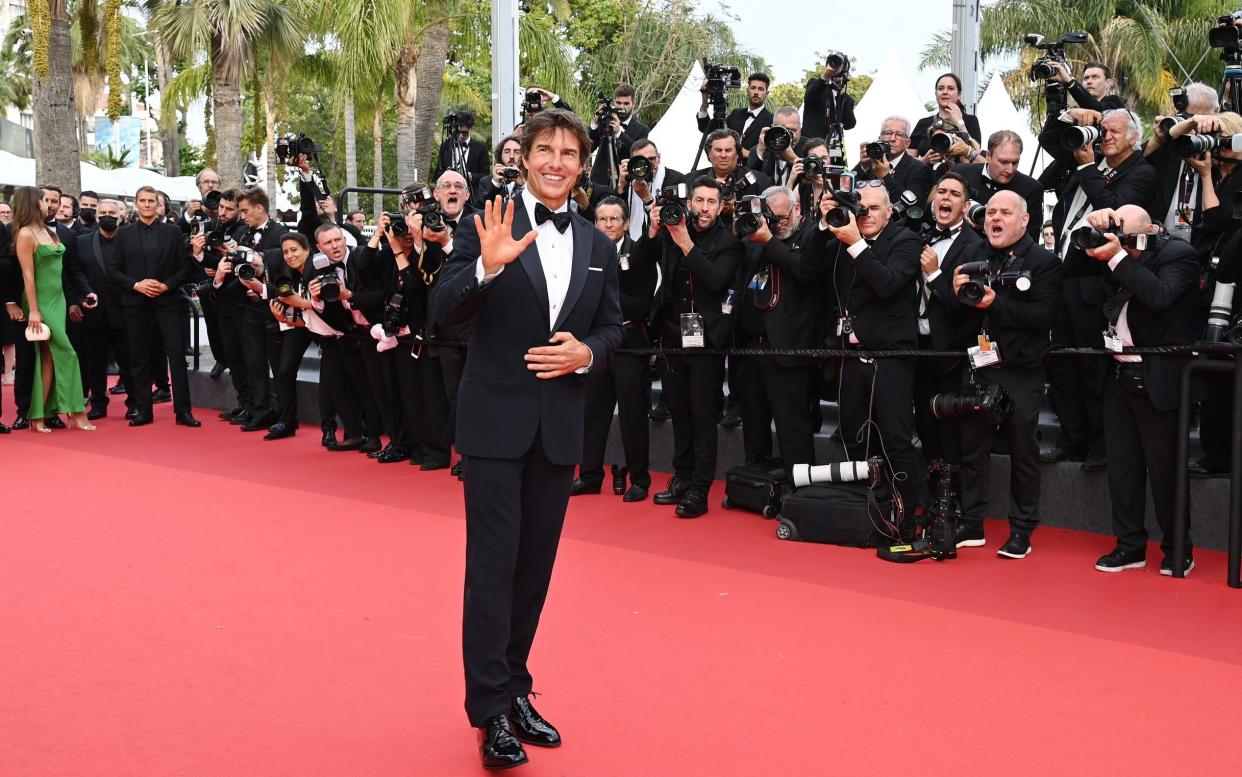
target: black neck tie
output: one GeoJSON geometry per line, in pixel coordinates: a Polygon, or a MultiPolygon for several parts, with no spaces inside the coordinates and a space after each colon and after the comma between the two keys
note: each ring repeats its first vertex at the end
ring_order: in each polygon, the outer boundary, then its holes
{"type": "Polygon", "coordinates": [[[568,210],[558,213],[554,213],[542,203],[536,203],[535,212],[536,225],[541,225],[547,221],[551,220],[560,233],[564,233],[568,228],[571,222],[571,215],[568,210]]]}

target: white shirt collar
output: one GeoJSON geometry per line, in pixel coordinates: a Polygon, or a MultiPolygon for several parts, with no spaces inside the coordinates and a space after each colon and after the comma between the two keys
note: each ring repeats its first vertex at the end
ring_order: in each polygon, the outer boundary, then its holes
{"type": "Polygon", "coordinates": [[[535,216],[535,208],[537,203],[543,204],[555,213],[566,212],[568,209],[568,198],[559,208],[553,209],[548,206],[537,198],[537,197],[527,189],[522,192],[522,201],[527,213],[531,227],[536,229],[538,226],[535,216]]]}

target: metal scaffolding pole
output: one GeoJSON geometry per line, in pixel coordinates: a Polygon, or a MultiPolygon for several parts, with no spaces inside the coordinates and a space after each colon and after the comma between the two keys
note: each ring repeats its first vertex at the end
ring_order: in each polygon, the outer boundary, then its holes
{"type": "Polygon", "coordinates": [[[981,57],[979,49],[981,16],[980,15],[980,0],[954,0],[953,7],[952,38],[952,54],[951,59],[952,71],[958,75],[962,82],[962,90],[961,99],[967,113],[974,113],[978,99],[978,89],[982,67],[981,57]]]}
{"type": "Polygon", "coordinates": [[[492,125],[492,143],[493,147],[509,134],[520,119],[519,109],[521,88],[519,82],[519,0],[492,0],[492,90],[491,99],[493,120],[492,125]]]}

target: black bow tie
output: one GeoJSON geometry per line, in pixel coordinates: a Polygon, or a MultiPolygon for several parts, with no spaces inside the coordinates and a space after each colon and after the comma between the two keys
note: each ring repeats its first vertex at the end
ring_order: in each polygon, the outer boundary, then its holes
{"type": "Polygon", "coordinates": [[[547,221],[551,220],[559,232],[563,233],[569,228],[571,221],[571,215],[568,210],[558,213],[554,213],[542,203],[537,203],[535,209],[535,215],[536,225],[541,225],[547,221]]]}
{"type": "Polygon", "coordinates": [[[934,243],[953,238],[960,231],[960,227],[947,229],[937,229],[932,231],[929,237],[930,242],[934,243]]]}

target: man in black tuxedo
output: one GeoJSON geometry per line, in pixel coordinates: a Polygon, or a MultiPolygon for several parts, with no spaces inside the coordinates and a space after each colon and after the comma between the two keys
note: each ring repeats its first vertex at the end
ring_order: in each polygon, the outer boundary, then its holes
{"type": "Polygon", "coordinates": [[[760,170],[772,181],[774,186],[785,186],[788,181],[789,172],[796,161],[805,155],[805,149],[808,139],[800,135],[801,123],[797,109],[791,106],[784,106],[777,111],[773,120],[773,126],[779,126],[788,131],[791,137],[791,143],[780,153],[772,152],[768,149],[766,142],[768,133],[772,131],[772,126],[760,130],[760,139],[753,153],[748,157],[746,166],[753,170],[760,170]]]}
{"type": "Polygon", "coordinates": [[[739,135],[728,129],[718,129],[708,134],[705,140],[705,149],[709,163],[708,167],[691,172],[686,178],[692,185],[702,177],[707,177],[722,185],[720,193],[722,198],[719,218],[727,228],[731,227],[734,204],[739,197],[750,194],[758,194],[773,184],[772,179],[761,171],[747,169],[741,163],[739,135]]]}
{"type": "MultiPolygon", "coordinates": [[[[1043,358],[1051,346],[1050,337],[1061,292],[1061,265],[1056,256],[1039,247],[1026,232],[1028,216],[1023,199],[1014,192],[1001,191],[988,202],[984,234],[990,246],[985,258],[994,274],[1030,273],[1030,286],[1024,291],[1012,282],[987,285],[971,316],[964,319],[964,329],[987,341],[980,344],[970,376],[980,386],[1000,385],[1013,403],[1013,413],[999,425],[999,432],[1006,436],[1010,458],[1010,536],[997,555],[1020,560],[1031,552],[1030,536],[1038,524],[1040,465],[1036,434],[1044,384],[1043,358]],[[998,355],[999,363],[985,364],[998,355]]],[[[957,547],[978,547],[986,544],[981,520],[987,515],[991,453],[998,427],[993,417],[972,413],[959,419],[962,443],[961,492],[961,518],[957,531],[957,547]]],[[[959,266],[952,277],[955,296],[969,279],[959,266]]]]}
{"type": "Polygon", "coordinates": [[[451,170],[458,172],[471,184],[487,176],[489,171],[489,149],[483,141],[473,138],[471,132],[474,125],[474,117],[472,111],[462,110],[456,113],[456,120],[453,126],[454,130],[451,134],[447,134],[441,144],[432,178],[438,178],[441,173],[451,170]]]}
{"type": "MultiPolygon", "coordinates": [[[[859,197],[860,215],[849,214],[849,220],[842,228],[829,225],[826,214],[838,204],[829,191],[821,200],[822,219],[815,238],[823,244],[818,250],[828,260],[832,290],[827,299],[837,301],[836,318],[829,321],[828,341],[840,349],[881,350],[915,349],[917,342],[915,292],[920,263],[921,242],[912,231],[891,220],[892,210],[886,187],[879,181],[862,182],[859,197]]],[[[840,421],[839,430],[849,460],[862,460],[885,451],[909,511],[923,501],[925,468],[913,443],[914,422],[913,391],[915,364],[909,359],[882,358],[874,360],[842,359],[838,367],[840,421]]]]}
{"type": "MultiPolygon", "coordinates": [[[[1177,471],[1175,458],[1181,374],[1189,356],[1139,356],[1120,353],[1122,347],[1176,345],[1194,341],[1201,334],[1202,322],[1196,299],[1200,267],[1193,248],[1185,241],[1154,236],[1149,213],[1134,204],[1115,209],[1105,209],[1091,213],[1087,223],[1103,230],[1119,223],[1127,237],[1124,242],[1112,233],[1100,248],[1071,252],[1064,261],[1065,275],[1103,275],[1108,295],[1103,307],[1109,326],[1104,346],[1117,352],[1109,364],[1103,410],[1109,453],[1107,470],[1116,548],[1096,561],[1098,571],[1112,572],[1145,567],[1147,535],[1145,524],[1147,480],[1151,481],[1155,516],[1163,534],[1161,574],[1172,575],[1173,542],[1172,527],[1177,482],[1188,477],[1185,471],[1177,471]],[[1149,235],[1145,250],[1138,250],[1131,235],[1149,235]]],[[[1194,568],[1188,526],[1185,541],[1185,573],[1194,568]]]]}
{"type": "MultiPolygon", "coordinates": [[[[189,242],[193,258],[201,267],[202,276],[212,281],[211,290],[199,289],[200,300],[209,301],[216,320],[219,351],[218,359],[228,366],[230,381],[234,389],[236,406],[219,414],[220,419],[238,425],[246,424],[252,400],[249,378],[241,353],[243,330],[243,308],[236,304],[235,294],[237,290],[235,282],[225,285],[223,275],[216,284],[220,264],[242,237],[247,225],[239,217],[238,200],[241,191],[230,189],[221,193],[213,226],[209,233],[192,236],[189,242]]],[[[223,373],[213,368],[211,375],[218,375],[223,373]]],[[[212,345],[213,355],[217,353],[216,346],[212,345]]]]}
{"type": "Polygon", "coordinates": [[[158,193],[154,188],[145,186],[137,189],[136,202],[139,216],[138,220],[121,228],[109,268],[109,279],[123,290],[122,303],[129,337],[134,384],[127,386],[138,414],[129,422],[132,427],[149,424],[153,422],[151,390],[153,367],[162,370],[164,366],[151,364],[151,332],[157,329],[165,347],[166,360],[171,373],[175,418],[178,425],[197,427],[202,425],[191,413],[191,405],[182,338],[182,327],[188,310],[178,288],[193,279],[195,268],[181,231],[175,224],[157,219],[158,193]]]}
{"type": "MultiPolygon", "coordinates": [[[[113,284],[108,276],[108,266],[117,248],[117,238],[124,206],[115,200],[107,199],[97,203],[95,220],[97,227],[79,236],[77,245],[78,255],[88,283],[98,299],[98,304],[85,311],[85,319],[80,330],[83,341],[80,355],[84,360],[85,387],[90,399],[89,421],[106,417],[109,400],[107,389],[107,365],[109,352],[114,354],[122,382],[133,386],[129,342],[124,313],[121,303],[125,290],[113,284]]],[[[132,418],[136,413],[132,396],[126,395],[127,418],[132,418]]]]}
{"type": "MultiPolygon", "coordinates": [[[[1062,259],[1070,249],[1070,234],[1085,223],[1089,212],[1103,208],[1116,209],[1127,203],[1146,207],[1154,189],[1157,174],[1140,154],[1141,128],[1136,118],[1126,110],[1107,111],[1100,118],[1102,158],[1097,159],[1091,145],[1061,153],[1070,154],[1077,169],[1072,173],[1052,215],[1062,259]]],[[[1043,455],[1044,461],[1083,460],[1083,470],[1096,471],[1105,468],[1105,449],[1101,407],[1103,396],[1106,365],[1100,359],[1057,359],[1048,365],[1048,376],[1061,429],[1056,448],[1043,455]]],[[[1065,278],[1052,341],[1055,347],[1102,347],[1104,287],[1100,276],[1065,278]]],[[[1095,115],[1078,109],[1069,112],[1081,125],[1096,121],[1095,115]]]]}
{"type": "Polygon", "coordinates": [[[803,119],[803,133],[806,137],[828,139],[830,129],[839,124],[842,131],[852,129],[857,125],[854,113],[855,101],[846,91],[845,68],[834,68],[826,64],[820,76],[809,79],[804,92],[803,119]]]}
{"type": "MultiPolygon", "coordinates": [[[[1155,189],[1148,203],[1152,222],[1163,225],[1168,234],[1193,242],[1193,227],[1200,222],[1202,214],[1202,192],[1197,174],[1184,158],[1171,152],[1169,145],[1171,139],[1162,126],[1165,116],[1157,116],[1153,136],[1143,145],[1143,155],[1156,171],[1155,189]]],[[[1200,132],[1210,132],[1212,125],[1208,120],[1219,112],[1219,100],[1216,90],[1202,83],[1191,83],[1184,87],[1187,99],[1186,111],[1192,118],[1173,117],[1174,125],[1183,124],[1183,132],[1193,127],[1200,132]]]]}
{"type": "Polygon", "coordinates": [[[917,202],[926,202],[932,187],[933,178],[931,169],[920,160],[906,153],[910,142],[910,122],[901,116],[891,116],[882,123],[879,139],[889,144],[889,151],[879,159],[871,159],[866,152],[867,143],[860,146],[860,161],[854,169],[860,181],[883,180],[891,201],[898,201],[905,190],[913,191],[917,202]]]}
{"type": "Polygon", "coordinates": [[[592,121],[589,129],[595,155],[590,178],[597,185],[607,186],[612,180],[611,176],[621,162],[630,156],[632,143],[648,136],[650,129],[635,116],[635,91],[633,85],[621,84],[615,88],[613,95],[614,114],[606,124],[601,127],[598,113],[592,121]]]}
{"type": "Polygon", "coordinates": [[[519,740],[541,746],[559,747],[561,736],[529,703],[532,681],[527,661],[547,592],[576,463],[582,459],[585,374],[605,367],[622,338],[615,244],[568,208],[568,198],[591,152],[587,129],[574,114],[548,109],[528,120],[522,143],[527,189],[501,212],[499,201],[487,206],[482,219],[466,220],[454,236],[452,257],[431,297],[431,323],[474,323],[458,400],[456,445],[466,459],[467,549],[463,639],[468,720],[481,729],[483,766],[502,769],[528,760],[519,740]]]}
{"type": "Polygon", "coordinates": [[[685,177],[682,173],[662,164],[660,155],[655,143],[647,137],[634,143],[631,147],[630,157],[621,163],[617,189],[614,194],[627,203],[628,221],[628,234],[633,242],[640,239],[648,224],[647,214],[656,197],[663,188],[673,186],[684,181],[685,177]],[[636,157],[643,157],[651,164],[652,176],[649,182],[629,179],[629,162],[636,157]]]}
{"type": "MultiPolygon", "coordinates": [[[[920,350],[963,350],[976,344],[976,332],[963,327],[962,320],[970,309],[959,303],[952,288],[952,278],[957,267],[965,262],[983,260],[986,249],[985,241],[965,223],[964,214],[971,191],[964,177],[955,170],[948,173],[937,182],[930,205],[935,228],[924,235],[918,301],[918,341],[920,350]]],[[[914,389],[915,420],[925,459],[941,459],[958,466],[961,462],[961,437],[956,423],[938,419],[931,411],[930,402],[938,394],[957,394],[961,388],[963,359],[926,359],[917,360],[914,389]]]]}
{"type": "MultiPolygon", "coordinates": [[[[603,462],[615,409],[625,456],[624,466],[612,465],[613,494],[622,495],[626,503],[646,500],[651,481],[649,472],[648,357],[618,353],[605,369],[594,372],[587,382],[583,457],[578,476],[571,488],[571,495],[600,493],[604,481],[603,462]]],[[[656,266],[633,267],[629,261],[635,242],[628,233],[628,212],[623,201],[614,195],[599,201],[595,209],[595,225],[617,246],[619,271],[618,275],[622,322],[625,332],[621,347],[646,348],[651,346],[647,324],[657,280],[656,266]]]]}
{"type": "MultiPolygon", "coordinates": [[[[684,217],[675,224],[662,224],[661,206],[652,207],[649,229],[636,246],[629,260],[632,267],[645,268],[659,263],[662,279],[653,308],[653,324],[666,347],[726,347],[731,336],[732,302],[726,293],[738,273],[743,246],[721,221],[721,184],[705,175],[693,181],[684,217]]],[[[724,375],[724,359],[720,356],[668,356],[661,372],[662,395],[672,417],[674,438],[673,475],[664,491],[657,493],[652,500],[659,505],[677,505],[676,514],[682,518],[696,518],[708,512],[708,494],[716,476],[717,420],[714,398],[720,390],[724,375]]],[[[730,144],[735,136],[728,130],[721,130],[730,144]]]]}
{"type": "MultiPolygon", "coordinates": [[[[735,304],[739,348],[812,349],[822,345],[827,291],[823,282],[828,265],[819,251],[823,244],[812,240],[817,225],[813,219],[804,219],[796,195],[784,186],[772,186],[763,193],[764,206],[773,221],[763,219],[746,244],[746,258],[735,286],[739,291],[735,304]]],[[[815,359],[782,356],[739,359],[737,378],[731,383],[740,405],[746,461],[751,463],[772,460],[772,425],[774,420],[780,459],[787,469],[799,463],[814,463],[814,436],[819,420],[818,368],[815,359]]]]}
{"type": "Polygon", "coordinates": [[[1084,63],[1082,83],[1074,80],[1072,74],[1058,62],[1050,59],[1049,63],[1054,71],[1054,79],[1067,85],[1069,97],[1072,97],[1077,107],[1090,110],[1099,111],[1123,108],[1124,104],[1122,98],[1112,93],[1116,85],[1111,68],[1102,62],[1092,61],[1084,63]]]}
{"type": "MultiPolygon", "coordinates": [[[[1024,145],[1021,136],[1009,130],[1001,130],[988,137],[986,162],[954,165],[951,171],[962,177],[968,187],[968,197],[971,203],[987,203],[996,192],[1006,190],[1015,192],[1025,200],[1030,218],[1028,233],[1033,239],[1037,239],[1042,222],[1044,190],[1037,180],[1018,170],[1024,145]]],[[[972,225],[981,235],[983,224],[972,225]]]]}
{"type": "MultiPolygon", "coordinates": [[[[725,118],[724,127],[737,133],[741,139],[742,157],[747,160],[751,152],[759,142],[759,134],[762,129],[771,125],[773,118],[772,112],[765,105],[770,85],[770,76],[761,72],[755,72],[748,77],[747,96],[747,108],[734,108],[725,118]]],[[[708,116],[708,96],[705,83],[702,89],[702,103],[696,116],[699,132],[706,133],[711,129],[711,121],[708,116]]]]}

